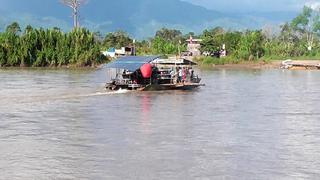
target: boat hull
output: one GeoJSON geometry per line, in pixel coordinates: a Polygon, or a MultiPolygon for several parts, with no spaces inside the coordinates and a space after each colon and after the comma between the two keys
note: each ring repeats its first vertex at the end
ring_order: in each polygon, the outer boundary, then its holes
{"type": "Polygon", "coordinates": [[[132,90],[139,91],[155,91],[174,90],[191,90],[196,89],[202,86],[206,86],[204,84],[196,83],[188,83],[170,84],[152,84],[144,86],[136,87],[131,87],[127,85],[120,85],[110,84],[110,83],[106,85],[106,89],[112,91],[116,91],[122,89],[132,90]]]}
{"type": "Polygon", "coordinates": [[[202,86],[204,86],[204,84],[198,84],[192,83],[194,84],[189,83],[191,84],[157,84],[149,85],[144,88],[143,88],[140,90],[147,91],[155,91],[172,90],[193,90],[198,88],[202,86]]]}

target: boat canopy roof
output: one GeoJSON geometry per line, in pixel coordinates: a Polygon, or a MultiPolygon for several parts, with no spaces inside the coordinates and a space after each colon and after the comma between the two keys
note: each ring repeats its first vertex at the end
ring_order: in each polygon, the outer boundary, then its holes
{"type": "Polygon", "coordinates": [[[174,58],[170,58],[168,59],[156,59],[151,63],[157,64],[170,65],[191,66],[196,65],[198,64],[190,60],[183,58],[175,59],[177,58],[172,59],[174,58]]]}
{"type": "Polygon", "coordinates": [[[149,63],[160,57],[161,56],[127,56],[118,59],[106,65],[107,68],[124,69],[133,72],[137,70],[145,64],[149,63]]]}

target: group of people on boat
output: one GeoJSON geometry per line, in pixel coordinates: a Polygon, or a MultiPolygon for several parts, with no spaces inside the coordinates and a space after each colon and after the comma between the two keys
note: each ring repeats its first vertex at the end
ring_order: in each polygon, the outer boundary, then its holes
{"type": "Polygon", "coordinates": [[[198,78],[194,76],[194,71],[192,67],[185,67],[181,66],[177,67],[173,67],[169,69],[159,69],[158,67],[152,66],[152,68],[150,78],[144,78],[142,73],[140,69],[134,72],[130,72],[126,70],[123,71],[122,75],[122,79],[126,82],[131,82],[135,84],[176,84],[193,83],[195,79],[197,79],[198,78]]]}
{"type": "Polygon", "coordinates": [[[173,84],[178,83],[192,82],[192,80],[194,76],[194,70],[190,67],[176,67],[178,68],[173,68],[170,73],[172,81],[173,84]]]}

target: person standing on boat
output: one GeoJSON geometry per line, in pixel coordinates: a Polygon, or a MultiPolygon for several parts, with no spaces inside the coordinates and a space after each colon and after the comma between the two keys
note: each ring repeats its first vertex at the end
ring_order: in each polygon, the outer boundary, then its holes
{"type": "Polygon", "coordinates": [[[185,83],[186,81],[187,76],[187,72],[186,68],[183,68],[182,73],[182,82],[185,83]]]}
{"type": "Polygon", "coordinates": [[[189,70],[190,83],[191,82],[192,82],[193,77],[194,73],[194,71],[191,67],[189,70]]]}
{"type": "Polygon", "coordinates": [[[171,83],[173,84],[175,81],[174,82],[175,77],[175,73],[173,68],[170,72],[171,83]]]}
{"type": "Polygon", "coordinates": [[[183,72],[182,68],[179,68],[178,75],[178,83],[181,83],[182,81],[183,72]]]}

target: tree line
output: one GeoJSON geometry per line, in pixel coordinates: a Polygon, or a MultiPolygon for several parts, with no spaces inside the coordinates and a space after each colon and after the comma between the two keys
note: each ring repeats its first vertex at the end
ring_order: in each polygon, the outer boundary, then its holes
{"type": "MultiPolygon", "coordinates": [[[[202,39],[201,46],[202,44],[201,52],[215,52],[221,50],[224,43],[228,56],[219,60],[218,63],[230,62],[235,63],[242,61],[265,60],[293,58],[314,59],[320,59],[320,10],[314,10],[308,7],[304,7],[301,13],[290,22],[288,22],[276,28],[276,30],[265,28],[258,30],[234,31],[226,30],[220,27],[205,30],[200,34],[196,35],[192,32],[185,34],[178,30],[164,28],[156,32],[155,36],[152,38],[138,42],[137,43],[138,54],[165,54],[176,55],[180,51],[186,50],[186,40],[191,36],[202,39]]],[[[104,46],[106,47],[111,46],[116,44],[118,47],[133,41],[125,32],[117,32],[115,33],[111,33],[106,36],[104,46]]],[[[208,63],[214,63],[218,60],[214,58],[201,58],[204,60],[208,60],[208,63]]]]}
{"type": "Polygon", "coordinates": [[[6,28],[5,32],[0,33],[0,66],[20,66],[22,67],[27,66],[32,67],[59,66],[69,65],[82,66],[93,66],[102,63],[106,61],[106,57],[103,57],[100,52],[100,46],[97,42],[93,33],[85,29],[74,29],[73,31],[66,33],[57,28],[47,29],[40,28],[38,29],[28,26],[22,31],[18,23],[14,22],[6,28]]]}
{"type": "Polygon", "coordinates": [[[138,55],[162,54],[167,55],[177,55],[178,52],[185,51],[187,46],[186,41],[191,36],[202,39],[202,52],[212,52],[219,51],[224,43],[229,56],[219,60],[212,58],[206,58],[200,59],[208,63],[218,63],[260,60],[295,58],[312,58],[316,59],[320,58],[320,12],[305,6],[302,12],[290,22],[288,22],[281,26],[277,32],[271,32],[267,29],[239,31],[229,31],[219,27],[205,30],[200,34],[189,33],[183,34],[180,30],[163,28],[156,32],[155,36],[148,39],[136,41],[123,31],[111,32],[102,37],[99,32],[91,32],[84,28],[75,28],[71,31],[66,33],[57,28],[45,29],[28,26],[22,31],[19,24],[15,22],[8,26],[4,32],[0,32],[0,66],[26,66],[30,67],[61,66],[69,65],[80,66],[94,66],[105,62],[109,59],[100,52],[112,47],[118,48],[131,45],[136,47],[138,55]]]}

